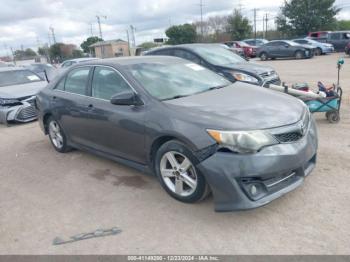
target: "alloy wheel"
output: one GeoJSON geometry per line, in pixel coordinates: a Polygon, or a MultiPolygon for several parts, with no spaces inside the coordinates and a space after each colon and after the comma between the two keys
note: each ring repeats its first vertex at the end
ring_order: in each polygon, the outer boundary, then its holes
{"type": "Polygon", "coordinates": [[[171,151],[164,154],[160,162],[160,172],[163,180],[168,189],[177,195],[183,197],[189,196],[195,192],[197,188],[198,182],[198,177],[195,168],[189,159],[181,153],[171,151]]]}
{"type": "Polygon", "coordinates": [[[55,121],[51,121],[49,125],[49,132],[50,138],[54,146],[58,149],[62,149],[64,144],[64,141],[63,136],[61,132],[61,130],[57,122],[55,121]]]}

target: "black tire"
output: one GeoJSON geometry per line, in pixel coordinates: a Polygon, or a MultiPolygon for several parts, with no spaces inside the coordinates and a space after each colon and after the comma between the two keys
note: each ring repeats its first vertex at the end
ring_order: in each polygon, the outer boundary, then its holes
{"type": "Polygon", "coordinates": [[[260,57],[261,61],[265,61],[268,60],[268,56],[266,52],[262,52],[259,57],[260,57]]]}
{"type": "Polygon", "coordinates": [[[302,59],[306,56],[305,55],[304,52],[300,51],[296,51],[295,54],[295,59],[299,59],[297,60],[302,59]]]}
{"type": "MultiPolygon", "coordinates": [[[[63,130],[57,120],[55,120],[52,116],[47,120],[46,125],[46,127],[48,131],[50,141],[56,151],[60,153],[66,153],[72,150],[72,148],[71,147],[67,145],[67,139],[65,134],[63,130]],[[55,140],[53,132],[51,132],[51,125],[55,125],[59,128],[59,132],[61,136],[62,141],[59,146],[58,144],[57,146],[57,142],[55,142],[55,140]]],[[[57,137],[57,132],[56,135],[57,137]]]]}
{"type": "MultiPolygon", "coordinates": [[[[177,140],[172,140],[167,142],[160,147],[156,153],[154,164],[154,168],[161,185],[168,194],[175,199],[184,203],[195,203],[203,200],[210,194],[210,190],[205,178],[195,166],[198,164],[198,161],[191,150],[183,143],[177,140]],[[184,156],[192,163],[192,166],[195,171],[197,184],[194,191],[190,195],[182,196],[172,191],[165,181],[161,172],[161,167],[162,161],[167,153],[174,153],[174,152],[184,156]]],[[[174,180],[178,178],[174,178],[174,180]]]]}
{"type": "Polygon", "coordinates": [[[321,48],[316,48],[315,53],[316,56],[321,56],[323,53],[321,48]]]}
{"type": "Polygon", "coordinates": [[[328,112],[326,113],[326,117],[329,122],[329,123],[334,124],[335,124],[339,123],[340,119],[340,116],[338,112],[336,111],[331,111],[333,112],[328,112]]]}

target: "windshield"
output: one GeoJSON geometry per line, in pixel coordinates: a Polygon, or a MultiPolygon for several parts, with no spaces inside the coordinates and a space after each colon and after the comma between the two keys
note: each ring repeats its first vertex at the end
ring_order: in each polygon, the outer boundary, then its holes
{"type": "Polygon", "coordinates": [[[8,86],[22,84],[30,83],[35,82],[42,81],[39,76],[28,70],[18,70],[14,71],[10,71],[0,72],[0,87],[4,86],[8,86]]]}
{"type": "Polygon", "coordinates": [[[143,63],[130,66],[130,72],[146,90],[152,96],[160,100],[169,100],[192,95],[227,86],[231,84],[229,81],[213,72],[206,69],[199,65],[190,63],[163,64],[151,63],[143,63]]]}
{"type": "Polygon", "coordinates": [[[197,46],[192,50],[195,52],[210,63],[218,66],[223,65],[233,64],[240,63],[246,63],[247,61],[238,55],[234,54],[232,51],[228,50],[227,49],[220,46],[197,46]]]}

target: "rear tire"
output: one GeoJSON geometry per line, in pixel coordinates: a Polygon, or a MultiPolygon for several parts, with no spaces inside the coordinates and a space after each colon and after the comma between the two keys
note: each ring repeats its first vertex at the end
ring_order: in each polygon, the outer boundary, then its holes
{"type": "Polygon", "coordinates": [[[154,166],[156,174],[159,180],[161,185],[170,196],[179,201],[186,203],[194,203],[205,199],[210,192],[210,190],[205,178],[195,166],[199,163],[192,151],[184,144],[176,140],[171,140],[160,147],[156,154],[154,166]]]}
{"type": "Polygon", "coordinates": [[[59,124],[57,120],[56,120],[52,117],[50,117],[47,121],[47,128],[49,136],[50,141],[56,151],[60,153],[65,153],[71,151],[72,148],[67,145],[67,140],[66,135],[65,135],[63,130],[59,124]]]}
{"type": "Polygon", "coordinates": [[[315,53],[316,56],[321,56],[323,53],[321,48],[316,48],[315,53]]]}
{"type": "Polygon", "coordinates": [[[266,52],[264,52],[260,54],[260,57],[261,61],[265,61],[268,60],[268,56],[266,52]]]}

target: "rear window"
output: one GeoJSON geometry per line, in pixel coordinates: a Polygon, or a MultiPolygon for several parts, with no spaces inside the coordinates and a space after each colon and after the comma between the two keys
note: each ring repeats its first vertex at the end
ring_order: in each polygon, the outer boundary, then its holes
{"type": "Polygon", "coordinates": [[[42,81],[42,80],[39,76],[32,72],[28,70],[15,70],[17,71],[12,71],[0,72],[0,87],[5,86],[17,85],[21,84],[25,84],[29,83],[42,81]]]}

